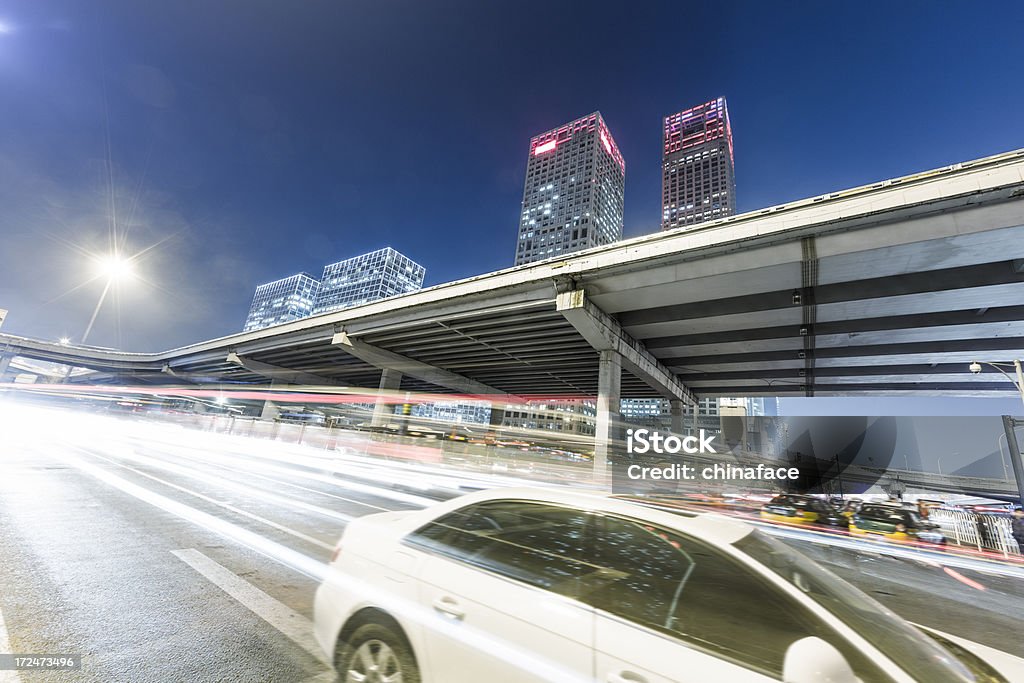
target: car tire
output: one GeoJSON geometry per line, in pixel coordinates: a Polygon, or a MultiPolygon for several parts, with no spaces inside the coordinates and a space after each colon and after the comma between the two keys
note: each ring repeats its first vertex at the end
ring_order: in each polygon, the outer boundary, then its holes
{"type": "Polygon", "coordinates": [[[397,633],[387,626],[375,623],[368,623],[357,628],[346,642],[341,643],[337,660],[338,683],[355,683],[361,681],[368,683],[420,683],[421,679],[416,661],[409,644],[404,635],[397,633]]]}

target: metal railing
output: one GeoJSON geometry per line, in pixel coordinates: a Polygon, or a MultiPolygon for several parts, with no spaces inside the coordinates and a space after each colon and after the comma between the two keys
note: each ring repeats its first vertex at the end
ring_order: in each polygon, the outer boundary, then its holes
{"type": "Polygon", "coordinates": [[[1012,535],[1012,527],[1010,518],[992,514],[982,514],[955,508],[941,507],[931,509],[928,519],[941,527],[947,538],[963,546],[972,546],[979,550],[994,550],[1006,556],[1023,553],[1012,535]]]}

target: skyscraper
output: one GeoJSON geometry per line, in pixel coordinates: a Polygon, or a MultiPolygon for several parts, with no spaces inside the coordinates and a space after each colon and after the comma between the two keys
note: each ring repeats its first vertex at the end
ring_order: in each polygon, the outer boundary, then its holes
{"type": "Polygon", "coordinates": [[[320,282],[305,272],[257,286],[243,330],[248,332],[306,317],[312,313],[320,286],[320,282]]]}
{"type": "Polygon", "coordinates": [[[622,237],[625,162],[599,111],[532,138],[530,144],[518,237],[514,264],[519,265],[614,242],[622,237]]]}
{"type": "Polygon", "coordinates": [[[663,230],[690,226],[731,215],[737,210],[732,135],[725,98],[719,98],[664,118],[663,139],[663,230]]]}
{"type": "Polygon", "coordinates": [[[320,314],[380,299],[416,291],[421,289],[425,274],[425,268],[390,247],[386,248],[324,266],[320,289],[313,313],[320,314]]]}

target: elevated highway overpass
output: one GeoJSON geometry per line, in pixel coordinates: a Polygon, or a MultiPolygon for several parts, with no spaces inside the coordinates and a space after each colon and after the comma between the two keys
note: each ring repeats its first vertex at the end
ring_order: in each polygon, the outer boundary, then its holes
{"type": "Polygon", "coordinates": [[[66,363],[96,371],[75,381],[123,383],[288,383],[468,394],[489,397],[598,397],[598,437],[609,431],[618,397],[663,397],[682,405],[699,396],[1010,395],[1016,388],[988,365],[978,377],[965,371],[971,360],[1006,360],[1024,355],[1024,149],[718,220],[693,229],[666,231],[517,268],[503,270],[250,333],[241,333],[162,352],[140,353],[67,346],[0,333],[0,355],[66,363]]]}

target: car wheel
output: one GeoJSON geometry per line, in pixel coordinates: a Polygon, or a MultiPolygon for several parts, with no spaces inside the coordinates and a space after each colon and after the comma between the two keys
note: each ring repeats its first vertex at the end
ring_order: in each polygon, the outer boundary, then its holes
{"type": "Polygon", "coordinates": [[[342,646],[338,664],[338,683],[420,683],[420,676],[412,651],[405,638],[385,626],[371,623],[360,626],[342,646]]]}

